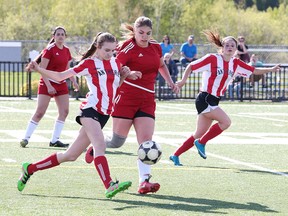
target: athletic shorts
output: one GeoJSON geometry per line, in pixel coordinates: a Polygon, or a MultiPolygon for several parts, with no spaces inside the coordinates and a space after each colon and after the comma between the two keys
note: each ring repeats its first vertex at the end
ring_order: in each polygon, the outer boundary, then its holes
{"type": "Polygon", "coordinates": [[[200,92],[197,96],[195,103],[198,114],[205,113],[207,113],[217,108],[220,100],[222,98],[214,96],[206,92],[200,92]]]}
{"type": "Polygon", "coordinates": [[[94,109],[92,108],[85,108],[87,109],[82,109],[78,115],[76,117],[76,122],[81,125],[82,125],[80,119],[80,118],[84,117],[89,118],[91,118],[99,122],[101,126],[102,130],[106,124],[109,119],[110,115],[105,115],[101,114],[94,109]]]}
{"type": "Polygon", "coordinates": [[[46,84],[42,81],[40,81],[38,87],[38,94],[42,94],[47,95],[52,97],[57,96],[68,94],[69,94],[69,92],[68,87],[66,82],[59,84],[54,82],[50,82],[53,87],[55,88],[56,92],[57,93],[53,95],[48,93],[48,90],[46,84]]]}
{"type": "Polygon", "coordinates": [[[152,93],[143,91],[143,90],[134,91],[120,90],[117,95],[115,99],[114,110],[112,114],[112,116],[116,118],[133,119],[139,117],[149,117],[155,119],[155,108],[156,110],[155,95],[152,93]]]}

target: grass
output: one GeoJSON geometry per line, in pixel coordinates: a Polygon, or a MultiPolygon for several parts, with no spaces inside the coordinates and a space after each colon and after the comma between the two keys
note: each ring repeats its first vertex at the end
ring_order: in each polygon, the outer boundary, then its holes
{"type": "MultiPolygon", "coordinates": [[[[23,135],[28,121],[33,113],[37,102],[33,100],[12,101],[0,100],[0,132],[1,136],[0,149],[0,174],[1,180],[0,215],[126,215],[246,215],[288,215],[288,198],[286,194],[288,182],[287,158],[288,146],[288,126],[287,103],[256,103],[222,102],[221,107],[228,113],[232,120],[232,126],[218,137],[208,143],[207,148],[207,160],[203,160],[194,149],[183,154],[180,159],[184,167],[175,167],[168,159],[169,155],[195,130],[196,113],[193,101],[165,101],[157,102],[156,124],[154,140],[161,144],[163,151],[162,160],[152,167],[152,181],[160,182],[161,188],[157,194],[137,195],[138,173],[136,165],[137,149],[135,133],[132,129],[125,145],[119,149],[107,149],[107,156],[110,166],[111,176],[122,181],[130,180],[134,182],[127,192],[120,193],[113,199],[105,199],[104,188],[92,164],[84,163],[84,153],[74,163],[64,163],[53,169],[38,172],[33,175],[22,193],[18,192],[16,184],[20,174],[21,163],[25,161],[34,162],[60,150],[56,148],[49,148],[48,145],[57,111],[55,103],[51,103],[49,109],[33,135],[27,149],[19,148],[19,141],[23,135]]],[[[71,101],[70,112],[60,140],[71,142],[76,137],[79,126],[75,123],[74,118],[78,111],[80,101],[71,101]]],[[[105,135],[111,134],[111,118],[104,130],[105,135]]]]}

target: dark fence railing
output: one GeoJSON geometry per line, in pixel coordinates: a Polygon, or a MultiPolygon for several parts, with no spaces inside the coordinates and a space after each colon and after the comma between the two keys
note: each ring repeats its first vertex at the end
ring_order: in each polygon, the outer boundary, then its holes
{"type": "MultiPolygon", "coordinates": [[[[281,71],[274,73],[268,73],[263,76],[254,76],[252,80],[251,77],[248,79],[241,78],[230,84],[222,100],[236,100],[240,101],[259,100],[284,101],[288,101],[288,65],[281,65],[281,71]]],[[[37,96],[37,85],[35,85],[35,80],[32,80],[32,74],[24,71],[27,62],[0,62],[0,97],[26,97],[30,99],[37,96]]],[[[201,80],[202,73],[192,73],[185,86],[183,86],[179,94],[175,95],[159,75],[155,83],[156,96],[159,100],[182,99],[194,99],[196,98],[201,86],[201,80]]],[[[77,93],[74,92],[71,84],[68,79],[68,83],[71,97],[78,99],[79,98],[84,98],[88,89],[84,78],[77,78],[81,90],[77,93]]],[[[180,80],[184,72],[184,68],[181,64],[177,64],[179,73],[175,79],[176,80],[180,80]]],[[[273,66],[271,65],[265,64],[264,66],[273,66]]]]}

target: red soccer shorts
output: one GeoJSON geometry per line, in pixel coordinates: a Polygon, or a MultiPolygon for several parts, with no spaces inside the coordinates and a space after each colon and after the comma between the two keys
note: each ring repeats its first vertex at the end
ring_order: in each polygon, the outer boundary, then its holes
{"type": "Polygon", "coordinates": [[[138,90],[134,91],[128,90],[124,89],[126,90],[120,90],[117,95],[115,99],[114,110],[112,114],[113,117],[124,118],[129,119],[133,119],[137,117],[148,117],[155,118],[155,108],[156,110],[155,95],[152,93],[146,92],[142,90],[138,90]]]}
{"type": "Polygon", "coordinates": [[[59,84],[52,82],[50,82],[53,87],[54,87],[57,92],[56,94],[52,95],[48,93],[48,90],[46,85],[42,79],[39,83],[38,88],[38,94],[42,94],[47,95],[52,97],[57,96],[68,94],[69,94],[69,92],[68,87],[66,82],[59,84]]]}

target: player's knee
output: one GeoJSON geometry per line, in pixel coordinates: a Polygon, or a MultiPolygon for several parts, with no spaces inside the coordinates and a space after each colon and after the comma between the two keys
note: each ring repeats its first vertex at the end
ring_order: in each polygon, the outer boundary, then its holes
{"type": "Polygon", "coordinates": [[[231,125],[231,120],[229,119],[225,120],[227,121],[222,122],[221,126],[220,126],[222,130],[224,130],[228,129],[231,125]]]}
{"type": "Polygon", "coordinates": [[[127,137],[124,137],[119,135],[115,133],[114,132],[112,138],[106,138],[106,140],[105,140],[107,148],[120,148],[125,142],[127,137]]]}

